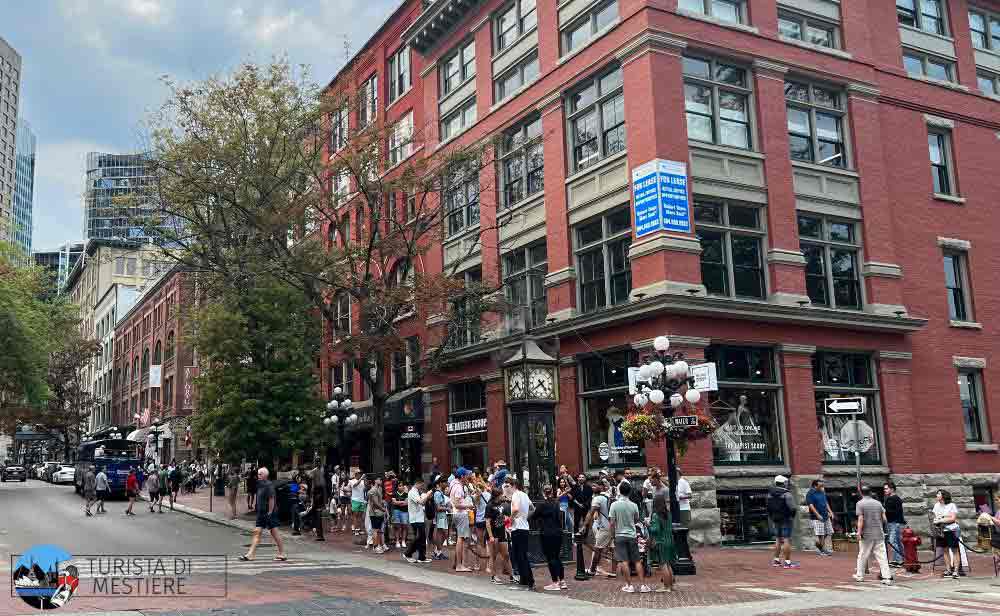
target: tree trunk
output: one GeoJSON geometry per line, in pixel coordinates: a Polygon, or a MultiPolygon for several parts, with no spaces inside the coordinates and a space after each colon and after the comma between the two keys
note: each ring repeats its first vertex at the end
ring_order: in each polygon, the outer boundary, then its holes
{"type": "Polygon", "coordinates": [[[385,402],[385,397],[380,395],[373,395],[372,400],[373,419],[372,440],[372,472],[379,474],[384,473],[385,467],[384,414],[385,402]]]}

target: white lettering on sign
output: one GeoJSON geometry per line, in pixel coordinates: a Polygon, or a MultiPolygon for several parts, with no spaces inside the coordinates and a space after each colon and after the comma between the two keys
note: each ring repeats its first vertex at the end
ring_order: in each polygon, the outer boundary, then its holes
{"type": "Polygon", "coordinates": [[[463,433],[486,429],[487,421],[485,417],[481,419],[467,420],[456,422],[447,423],[447,433],[452,434],[463,433]]]}
{"type": "Polygon", "coordinates": [[[694,380],[694,385],[695,389],[701,392],[712,391],[718,391],[718,381],[716,364],[713,362],[709,362],[691,366],[691,375],[694,380]]]}

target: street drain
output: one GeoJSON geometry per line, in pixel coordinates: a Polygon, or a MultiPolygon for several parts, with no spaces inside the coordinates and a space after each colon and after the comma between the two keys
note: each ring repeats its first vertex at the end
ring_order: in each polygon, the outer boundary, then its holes
{"type": "Polygon", "coordinates": [[[379,605],[390,607],[397,607],[401,608],[408,607],[420,607],[424,605],[424,604],[417,602],[409,601],[389,600],[384,601],[380,601],[379,605]]]}

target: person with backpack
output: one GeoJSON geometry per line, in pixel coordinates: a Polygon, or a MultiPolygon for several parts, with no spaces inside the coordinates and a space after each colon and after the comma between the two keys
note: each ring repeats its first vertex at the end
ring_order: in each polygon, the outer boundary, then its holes
{"type": "Polygon", "coordinates": [[[774,480],[774,486],[770,489],[767,502],[769,518],[773,526],[776,539],[772,562],[772,566],[787,569],[799,568],[799,563],[791,560],[791,538],[793,530],[796,511],[795,502],[788,488],[788,478],[778,474],[774,480]]]}
{"type": "Polygon", "coordinates": [[[433,497],[429,499],[427,511],[428,519],[434,521],[433,534],[431,540],[434,546],[434,553],[431,560],[449,560],[442,548],[447,538],[449,525],[448,520],[446,491],[447,487],[447,478],[439,474],[435,479],[435,483],[433,497]]]}

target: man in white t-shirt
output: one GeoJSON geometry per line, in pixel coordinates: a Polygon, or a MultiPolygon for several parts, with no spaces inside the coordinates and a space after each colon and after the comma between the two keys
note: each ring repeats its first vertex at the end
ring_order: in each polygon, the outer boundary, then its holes
{"type": "Polygon", "coordinates": [[[592,543],[593,555],[589,572],[590,576],[603,575],[609,578],[617,577],[614,571],[616,564],[613,560],[613,567],[611,572],[599,569],[599,565],[604,552],[610,550],[612,545],[614,536],[610,529],[609,513],[611,501],[611,485],[605,480],[598,479],[591,485],[595,495],[591,502],[591,508],[584,520],[582,527],[592,533],[592,540],[587,542],[592,543]]]}
{"type": "Polygon", "coordinates": [[[351,490],[351,507],[352,529],[353,534],[358,535],[362,533],[361,528],[362,518],[366,509],[367,499],[365,481],[360,470],[354,472],[354,478],[347,483],[351,490]]]}
{"type": "Polygon", "coordinates": [[[512,520],[511,533],[511,551],[512,563],[519,576],[520,588],[530,590],[534,588],[534,580],[528,555],[529,527],[528,519],[532,506],[530,498],[520,488],[519,481],[515,474],[510,474],[504,481],[514,489],[511,496],[511,516],[512,520]]]}
{"type": "Polygon", "coordinates": [[[407,502],[408,520],[413,532],[413,536],[403,555],[404,559],[411,563],[418,562],[424,564],[432,562],[426,558],[426,544],[425,504],[433,493],[433,489],[424,491],[426,485],[422,477],[418,476],[415,481],[407,496],[407,502]],[[416,550],[418,558],[414,560],[413,555],[416,550]]]}
{"type": "Polygon", "coordinates": [[[690,503],[692,492],[690,485],[684,477],[680,468],[677,468],[678,479],[676,492],[679,507],[680,523],[687,528],[690,524],[691,518],[691,507],[690,503]]]}
{"type": "Polygon", "coordinates": [[[459,468],[456,472],[456,476],[449,488],[450,503],[453,511],[453,525],[455,529],[457,539],[455,553],[455,572],[470,572],[473,570],[466,566],[464,561],[465,555],[466,541],[471,539],[471,534],[468,513],[470,506],[467,498],[466,485],[472,473],[464,468],[459,468]]]}

